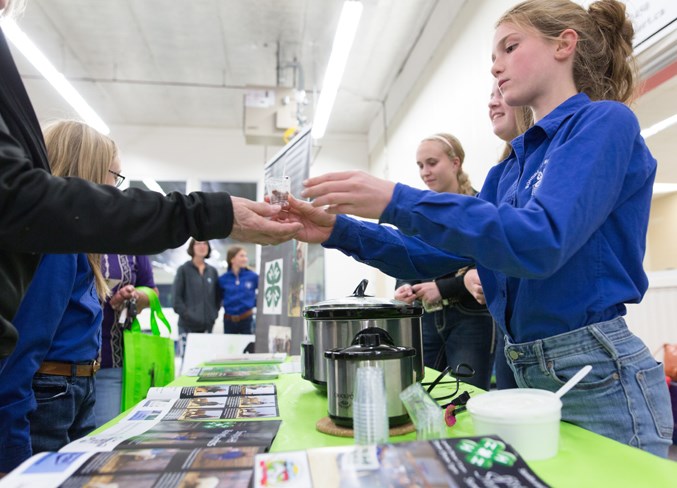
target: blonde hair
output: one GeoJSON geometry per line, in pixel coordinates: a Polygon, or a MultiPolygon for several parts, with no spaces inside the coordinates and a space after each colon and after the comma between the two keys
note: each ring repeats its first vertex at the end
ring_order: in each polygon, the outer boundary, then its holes
{"type": "Polygon", "coordinates": [[[573,75],[577,90],[586,94],[593,100],[613,100],[629,104],[635,94],[636,65],[632,53],[633,26],[626,14],[625,5],[617,0],[601,0],[593,2],[586,10],[578,4],[568,0],[527,0],[517,5],[504,14],[497,22],[497,26],[507,22],[526,28],[536,29],[547,39],[556,39],[565,29],[574,29],[579,36],[574,57],[573,75]]]}
{"type": "Polygon", "coordinates": [[[459,194],[468,195],[473,195],[476,193],[472,186],[468,175],[463,170],[463,165],[465,154],[464,150],[459,140],[453,135],[446,133],[437,133],[423,139],[422,141],[437,141],[442,143],[445,148],[445,152],[450,159],[458,158],[460,162],[457,177],[459,187],[458,192],[459,194]]]}
{"type": "MultiPolygon", "coordinates": [[[[516,137],[524,133],[534,124],[533,113],[529,107],[523,106],[518,107],[514,107],[514,113],[516,125],[516,134],[513,136],[516,137]]],[[[510,155],[512,148],[510,141],[506,141],[504,149],[500,157],[499,161],[502,161],[510,155]]]]}
{"type": "MultiPolygon", "coordinates": [[[[62,120],[47,125],[44,129],[44,137],[51,170],[54,176],[65,177],[75,177],[87,180],[97,184],[104,184],[108,178],[109,170],[113,162],[118,156],[117,147],[113,140],[95,130],[82,122],[71,120],[62,120]]],[[[101,270],[101,254],[89,253],[88,260],[93,272],[97,294],[102,301],[106,298],[109,290],[101,270]]]]}

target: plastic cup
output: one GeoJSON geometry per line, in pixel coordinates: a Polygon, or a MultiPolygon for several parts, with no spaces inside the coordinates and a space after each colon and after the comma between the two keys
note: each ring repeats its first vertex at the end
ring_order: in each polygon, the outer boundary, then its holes
{"type": "Polygon", "coordinates": [[[369,445],[386,443],[388,439],[388,416],[387,412],[384,374],[383,369],[376,367],[359,367],[357,371],[352,411],[353,417],[353,428],[356,445],[369,445]]]}
{"type": "Polygon", "coordinates": [[[526,460],[543,460],[557,455],[562,404],[555,394],[544,389],[524,389],[510,389],[493,391],[473,397],[467,402],[467,409],[472,418],[476,435],[497,435],[512,446],[526,460]]]}
{"type": "Polygon", "coordinates": [[[417,435],[417,440],[427,440],[438,439],[446,437],[446,426],[443,411],[424,388],[418,383],[414,383],[402,391],[399,396],[415,426],[417,435]]]}
{"type": "Polygon", "coordinates": [[[267,178],[265,183],[266,187],[266,191],[271,204],[276,204],[284,207],[289,205],[288,203],[288,199],[291,189],[291,182],[289,176],[282,176],[280,177],[271,177],[267,178]]]}

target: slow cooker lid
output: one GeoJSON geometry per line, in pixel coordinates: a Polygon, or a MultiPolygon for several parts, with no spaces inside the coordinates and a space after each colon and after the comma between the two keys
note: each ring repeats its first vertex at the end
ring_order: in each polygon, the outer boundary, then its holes
{"type": "Polygon", "coordinates": [[[423,312],[422,307],[408,304],[399,300],[378,298],[364,294],[368,282],[365,278],[360,283],[351,296],[339,299],[331,299],[304,307],[304,317],[309,319],[324,318],[332,318],[336,319],[345,318],[390,318],[413,317],[421,316],[423,312]]]}

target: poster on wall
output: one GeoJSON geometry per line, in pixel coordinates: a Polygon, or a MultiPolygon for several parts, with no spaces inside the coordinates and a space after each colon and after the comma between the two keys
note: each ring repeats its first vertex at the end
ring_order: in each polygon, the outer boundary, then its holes
{"type": "Polygon", "coordinates": [[[263,284],[264,282],[263,293],[263,304],[262,313],[265,315],[280,315],[282,312],[282,300],[283,278],[284,273],[283,268],[284,259],[276,259],[264,263],[263,284]]]}
{"type": "MultiPolygon", "coordinates": [[[[308,245],[299,241],[293,240],[274,246],[265,246],[261,248],[260,261],[259,291],[257,299],[256,338],[255,349],[257,353],[272,352],[281,348],[289,354],[300,354],[300,347],[304,332],[304,323],[302,313],[306,298],[306,272],[308,265],[308,245]]],[[[308,178],[312,147],[312,142],[309,128],[302,131],[265,165],[264,178],[287,176],[290,182],[290,191],[292,195],[299,196],[303,187],[302,182],[308,178]]],[[[323,293],[315,282],[322,281],[316,278],[317,271],[313,271],[312,288],[314,297],[323,293]]],[[[315,252],[313,269],[321,269],[323,274],[323,266],[318,266],[315,252]]],[[[323,254],[319,256],[322,261],[323,254]]]]}

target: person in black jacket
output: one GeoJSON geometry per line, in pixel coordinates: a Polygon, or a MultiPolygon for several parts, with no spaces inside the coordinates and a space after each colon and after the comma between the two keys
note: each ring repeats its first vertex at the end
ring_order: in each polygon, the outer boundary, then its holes
{"type": "MultiPolygon", "coordinates": [[[[463,381],[484,389],[489,390],[494,360],[495,325],[486,305],[480,304],[468,290],[464,283],[465,269],[460,272],[443,276],[431,281],[398,282],[394,298],[410,303],[417,299],[421,301],[426,311],[422,318],[424,365],[441,371],[448,366],[454,369],[461,363],[469,365],[476,373],[463,381]]],[[[467,175],[463,170],[464,151],[457,138],[450,134],[440,133],[428,137],[421,142],[417,151],[417,163],[422,180],[432,191],[476,195],[467,175]]]]}
{"type": "MultiPolygon", "coordinates": [[[[0,31],[0,366],[16,345],[17,335],[11,321],[30,282],[42,253],[72,253],[83,252],[141,254],[154,254],[166,249],[180,246],[191,236],[201,241],[229,236],[238,240],[263,244],[276,244],[290,239],[302,228],[302,224],[278,222],[269,219],[280,212],[281,207],[230,196],[226,193],[209,193],[195,192],[187,195],[172,193],[165,197],[156,192],[131,189],[121,192],[113,187],[97,185],[77,178],[59,178],[51,176],[40,126],[5,39],[0,31]]],[[[0,0],[1,15],[7,15],[10,0],[0,0]]]]}
{"type": "Polygon", "coordinates": [[[208,241],[198,241],[191,238],[187,251],[191,258],[177,269],[172,288],[172,300],[173,308],[178,315],[179,338],[178,349],[180,357],[184,354],[187,333],[211,333],[220,308],[221,300],[221,290],[218,283],[218,270],[204,261],[211,256],[211,247],[208,241]]]}

